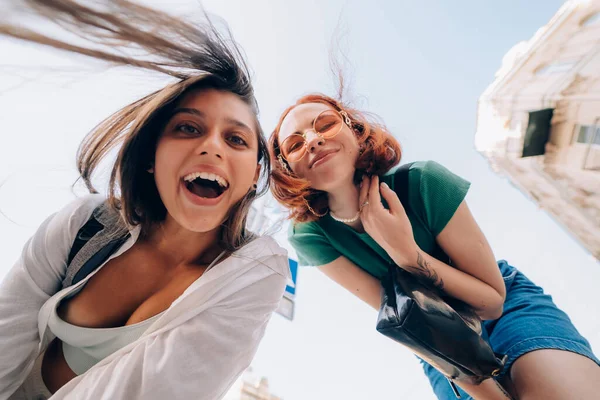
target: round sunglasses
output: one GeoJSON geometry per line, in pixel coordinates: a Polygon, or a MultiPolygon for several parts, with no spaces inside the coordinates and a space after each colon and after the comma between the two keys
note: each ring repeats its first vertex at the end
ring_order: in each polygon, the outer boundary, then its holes
{"type": "MultiPolygon", "coordinates": [[[[337,135],[342,129],[344,123],[351,127],[351,121],[348,115],[344,110],[338,111],[329,109],[322,112],[313,120],[313,130],[317,136],[323,139],[329,139],[337,135]]],[[[280,156],[288,162],[298,162],[305,156],[308,151],[307,131],[303,134],[295,133],[287,137],[280,145],[280,156]]]]}

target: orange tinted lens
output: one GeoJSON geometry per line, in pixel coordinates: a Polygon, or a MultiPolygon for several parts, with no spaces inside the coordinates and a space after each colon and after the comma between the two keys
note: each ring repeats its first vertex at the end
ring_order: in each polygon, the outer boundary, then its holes
{"type": "Polygon", "coordinates": [[[320,114],[315,121],[314,127],[317,133],[325,137],[331,137],[336,135],[341,130],[342,126],[342,120],[340,115],[336,112],[332,110],[333,111],[326,111],[320,114]]]}
{"type": "Polygon", "coordinates": [[[297,134],[293,134],[284,140],[281,146],[281,152],[285,159],[291,162],[295,162],[302,158],[305,152],[305,141],[302,136],[297,134]]]}

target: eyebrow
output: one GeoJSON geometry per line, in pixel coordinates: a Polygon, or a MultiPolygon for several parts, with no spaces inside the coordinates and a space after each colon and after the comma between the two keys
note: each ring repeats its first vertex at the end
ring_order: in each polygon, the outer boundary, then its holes
{"type": "MultiPolygon", "coordinates": [[[[177,108],[172,112],[172,117],[180,113],[192,114],[200,117],[205,119],[206,114],[199,110],[194,108],[177,108]]],[[[238,127],[249,131],[254,132],[249,126],[242,122],[236,119],[230,118],[226,118],[225,121],[238,127]]]]}
{"type": "Polygon", "coordinates": [[[253,132],[253,131],[249,126],[238,120],[230,118],[226,118],[226,122],[227,122],[236,126],[243,129],[253,132]]]}
{"type": "Polygon", "coordinates": [[[180,113],[193,114],[199,116],[203,118],[205,117],[205,114],[199,110],[198,110],[194,108],[177,108],[173,111],[172,116],[174,116],[180,113]]]}

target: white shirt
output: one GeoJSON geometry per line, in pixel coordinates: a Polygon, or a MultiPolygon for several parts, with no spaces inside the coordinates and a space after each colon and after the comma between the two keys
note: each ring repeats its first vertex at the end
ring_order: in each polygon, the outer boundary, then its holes
{"type": "MultiPolygon", "coordinates": [[[[52,400],[65,399],[147,399],[151,400],[180,399],[216,400],[223,397],[228,389],[251,362],[272,313],[277,308],[290,275],[286,251],[270,237],[259,237],[204,274],[187,288],[139,339],[102,360],[84,374],[73,379],[52,396],[52,400]]],[[[22,255],[0,285],[0,400],[5,400],[19,387],[30,371],[36,358],[54,338],[47,325],[51,310],[49,299],[57,293],[65,294],[86,283],[103,265],[76,285],[60,290],[69,252],[77,233],[104,198],[97,194],[77,200],[46,220],[24,247],[22,255]]],[[[139,234],[139,228],[132,230],[130,238],[109,260],[122,254],[134,244],[139,234]]]]}

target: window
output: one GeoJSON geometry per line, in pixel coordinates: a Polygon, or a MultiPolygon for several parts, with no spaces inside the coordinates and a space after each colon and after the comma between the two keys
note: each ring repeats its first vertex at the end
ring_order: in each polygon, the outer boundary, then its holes
{"type": "Polygon", "coordinates": [[[598,125],[598,121],[597,119],[594,125],[578,125],[575,127],[574,148],[575,153],[573,153],[574,158],[578,158],[581,157],[582,167],[585,170],[600,171],[600,125],[598,125]]]}
{"type": "Polygon", "coordinates": [[[600,23],[600,12],[597,12],[585,18],[581,24],[581,25],[586,27],[600,23]]]}
{"type": "Polygon", "coordinates": [[[577,143],[588,144],[600,145],[600,127],[598,126],[584,125],[580,125],[578,135],[576,139],[577,143]],[[594,127],[595,129],[595,136],[594,133],[594,127]]]}
{"type": "Polygon", "coordinates": [[[535,75],[545,75],[557,73],[566,72],[570,70],[577,62],[571,61],[569,62],[557,62],[549,64],[539,67],[535,70],[535,75]]]}
{"type": "Polygon", "coordinates": [[[522,157],[526,157],[537,156],[545,154],[546,144],[549,139],[551,126],[551,122],[554,110],[551,108],[529,112],[528,125],[526,129],[523,144],[522,157]]]}

